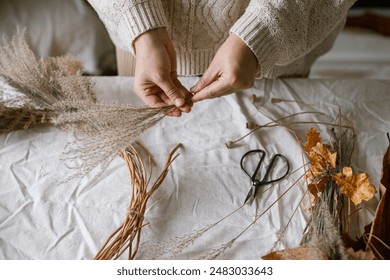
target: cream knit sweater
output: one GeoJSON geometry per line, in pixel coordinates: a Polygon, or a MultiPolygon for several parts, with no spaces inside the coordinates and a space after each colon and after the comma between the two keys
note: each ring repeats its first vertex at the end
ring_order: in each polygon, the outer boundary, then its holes
{"type": "Polygon", "coordinates": [[[137,37],[148,30],[160,27],[166,27],[175,47],[177,55],[177,71],[180,76],[199,75],[204,73],[218,49],[230,33],[234,33],[244,41],[257,57],[261,71],[261,77],[273,78],[281,76],[286,76],[307,74],[316,58],[330,49],[336,36],[343,26],[345,22],[346,13],[356,0],[89,0],[108,30],[111,38],[118,48],[134,53],[132,44],[137,37]]]}

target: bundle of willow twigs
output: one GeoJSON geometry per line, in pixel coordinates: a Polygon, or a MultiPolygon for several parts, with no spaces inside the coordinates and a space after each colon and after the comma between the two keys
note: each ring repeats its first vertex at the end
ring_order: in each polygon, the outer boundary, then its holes
{"type": "MultiPolygon", "coordinates": [[[[163,171],[151,187],[149,190],[148,187],[150,179],[151,171],[149,175],[141,158],[133,146],[128,147],[125,151],[121,152],[120,155],[124,160],[128,168],[130,175],[132,189],[132,193],[129,206],[125,220],[121,226],[112,233],[106,242],[95,256],[95,260],[102,260],[117,259],[128,249],[128,259],[134,259],[138,250],[140,242],[141,232],[144,225],[144,216],[147,202],[150,197],[159,187],[165,178],[168,172],[168,168],[178,155],[174,153],[180,147],[180,143],[171,151],[166,161],[163,171]]],[[[149,156],[149,164],[151,167],[151,160],[149,156]]]]}

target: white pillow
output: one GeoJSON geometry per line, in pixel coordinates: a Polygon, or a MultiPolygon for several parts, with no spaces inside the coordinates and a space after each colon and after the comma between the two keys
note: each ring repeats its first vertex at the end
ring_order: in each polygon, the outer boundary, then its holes
{"type": "Polygon", "coordinates": [[[115,48],[108,35],[104,26],[99,19],[92,7],[85,0],[36,0],[32,1],[20,0],[2,0],[0,4],[0,33],[10,38],[20,30],[27,27],[26,38],[32,49],[38,56],[42,57],[63,55],[68,53],[73,55],[80,59],[84,66],[86,72],[95,75],[99,75],[111,73],[115,73],[115,48]]]}

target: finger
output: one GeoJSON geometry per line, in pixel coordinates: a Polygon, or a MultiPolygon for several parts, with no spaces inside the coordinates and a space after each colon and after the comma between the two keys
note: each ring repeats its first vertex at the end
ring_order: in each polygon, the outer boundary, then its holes
{"type": "Polygon", "coordinates": [[[216,71],[213,71],[213,69],[209,67],[199,80],[194,86],[190,88],[190,90],[192,93],[196,93],[201,90],[208,86],[213,82],[218,79],[219,75],[220,74],[216,71]]]}
{"type": "Polygon", "coordinates": [[[164,113],[169,116],[178,117],[180,117],[182,115],[182,111],[178,108],[177,107],[173,108],[165,112],[164,113]]]}
{"type": "Polygon", "coordinates": [[[172,107],[168,109],[164,108],[163,108],[162,113],[163,113],[169,116],[180,117],[182,111],[178,109],[180,108],[170,106],[173,105],[171,101],[161,89],[159,89],[159,91],[156,96],[161,99],[164,103],[164,105],[160,107],[163,107],[169,106],[172,107]]]}
{"type": "Polygon", "coordinates": [[[193,102],[191,100],[193,94],[186,89],[180,82],[177,78],[174,82],[183,97],[184,97],[185,101],[184,105],[178,108],[183,112],[188,113],[191,111],[191,107],[193,106],[193,102]]]}
{"type": "MultiPolygon", "coordinates": [[[[162,107],[166,107],[173,104],[170,103],[172,103],[162,90],[160,88],[160,92],[152,96],[147,97],[148,102],[154,102],[155,105],[153,106],[150,104],[145,103],[151,107],[158,108],[162,107]]],[[[180,117],[182,113],[181,112],[178,107],[172,107],[174,108],[165,109],[167,108],[162,108],[162,113],[167,115],[170,116],[176,117],[180,117]]]]}
{"type": "Polygon", "coordinates": [[[171,77],[173,82],[180,92],[182,96],[186,100],[192,97],[194,95],[182,85],[180,81],[177,77],[177,76],[176,72],[172,72],[174,73],[171,73],[171,77]]]}
{"type": "MultiPolygon", "coordinates": [[[[169,105],[172,105],[171,102],[164,93],[163,93],[156,95],[144,96],[140,96],[144,103],[150,107],[152,108],[156,108],[165,107],[169,105]]],[[[170,116],[176,117],[180,117],[182,113],[182,112],[181,108],[173,107],[175,108],[167,109],[163,109],[162,112],[163,113],[170,116]]],[[[191,110],[190,109],[185,111],[185,112],[189,112],[191,110]]]]}
{"type": "Polygon", "coordinates": [[[191,112],[191,107],[193,106],[190,106],[186,101],[185,105],[178,108],[181,112],[187,113],[191,112]]]}
{"type": "Polygon", "coordinates": [[[179,90],[170,78],[169,76],[167,79],[163,79],[157,83],[155,84],[163,90],[166,95],[175,106],[180,107],[184,105],[185,101],[183,97],[181,95],[179,90]]]}
{"type": "MultiPolygon", "coordinates": [[[[191,110],[191,106],[192,108],[193,104],[191,100],[186,100],[185,104],[182,106],[178,108],[178,107],[173,108],[179,110],[182,112],[189,113],[191,110]]],[[[173,105],[171,101],[166,95],[164,92],[162,92],[158,95],[165,104],[165,106],[169,105],[173,105]]],[[[169,113],[168,115],[170,115],[169,113]]]]}
{"type": "Polygon", "coordinates": [[[166,94],[160,89],[160,92],[157,94],[160,99],[165,103],[165,106],[173,105],[172,101],[168,98],[166,94]]]}
{"type": "Polygon", "coordinates": [[[217,80],[212,83],[198,92],[193,96],[191,100],[194,102],[197,102],[205,99],[209,99],[229,94],[235,91],[228,83],[226,83],[222,80],[217,80]]]}
{"type": "Polygon", "coordinates": [[[165,100],[162,99],[160,93],[162,93],[162,90],[158,87],[154,85],[155,86],[147,85],[140,85],[137,83],[135,83],[134,88],[133,87],[135,93],[141,98],[144,103],[150,107],[155,108],[166,106],[168,105],[165,100]]]}
{"type": "Polygon", "coordinates": [[[139,95],[139,96],[145,104],[152,108],[156,108],[163,107],[168,105],[165,101],[161,99],[159,95],[158,95],[152,94],[154,95],[139,95]]]}

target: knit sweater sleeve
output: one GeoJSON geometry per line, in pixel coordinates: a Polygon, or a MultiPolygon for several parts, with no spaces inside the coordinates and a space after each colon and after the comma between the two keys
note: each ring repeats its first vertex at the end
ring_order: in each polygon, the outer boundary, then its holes
{"type": "Polygon", "coordinates": [[[303,56],[308,53],[320,44],[344,19],[348,10],[356,0],[302,0],[298,1],[282,0],[251,0],[245,12],[232,27],[230,31],[242,39],[254,53],[258,60],[262,76],[270,76],[274,65],[286,65],[303,56]]]}
{"type": "Polygon", "coordinates": [[[154,28],[163,27],[167,26],[167,21],[161,1],[162,0],[87,0],[95,10],[107,28],[111,38],[116,46],[124,50],[130,51],[134,53],[133,42],[138,36],[147,31],[154,28]]]}

